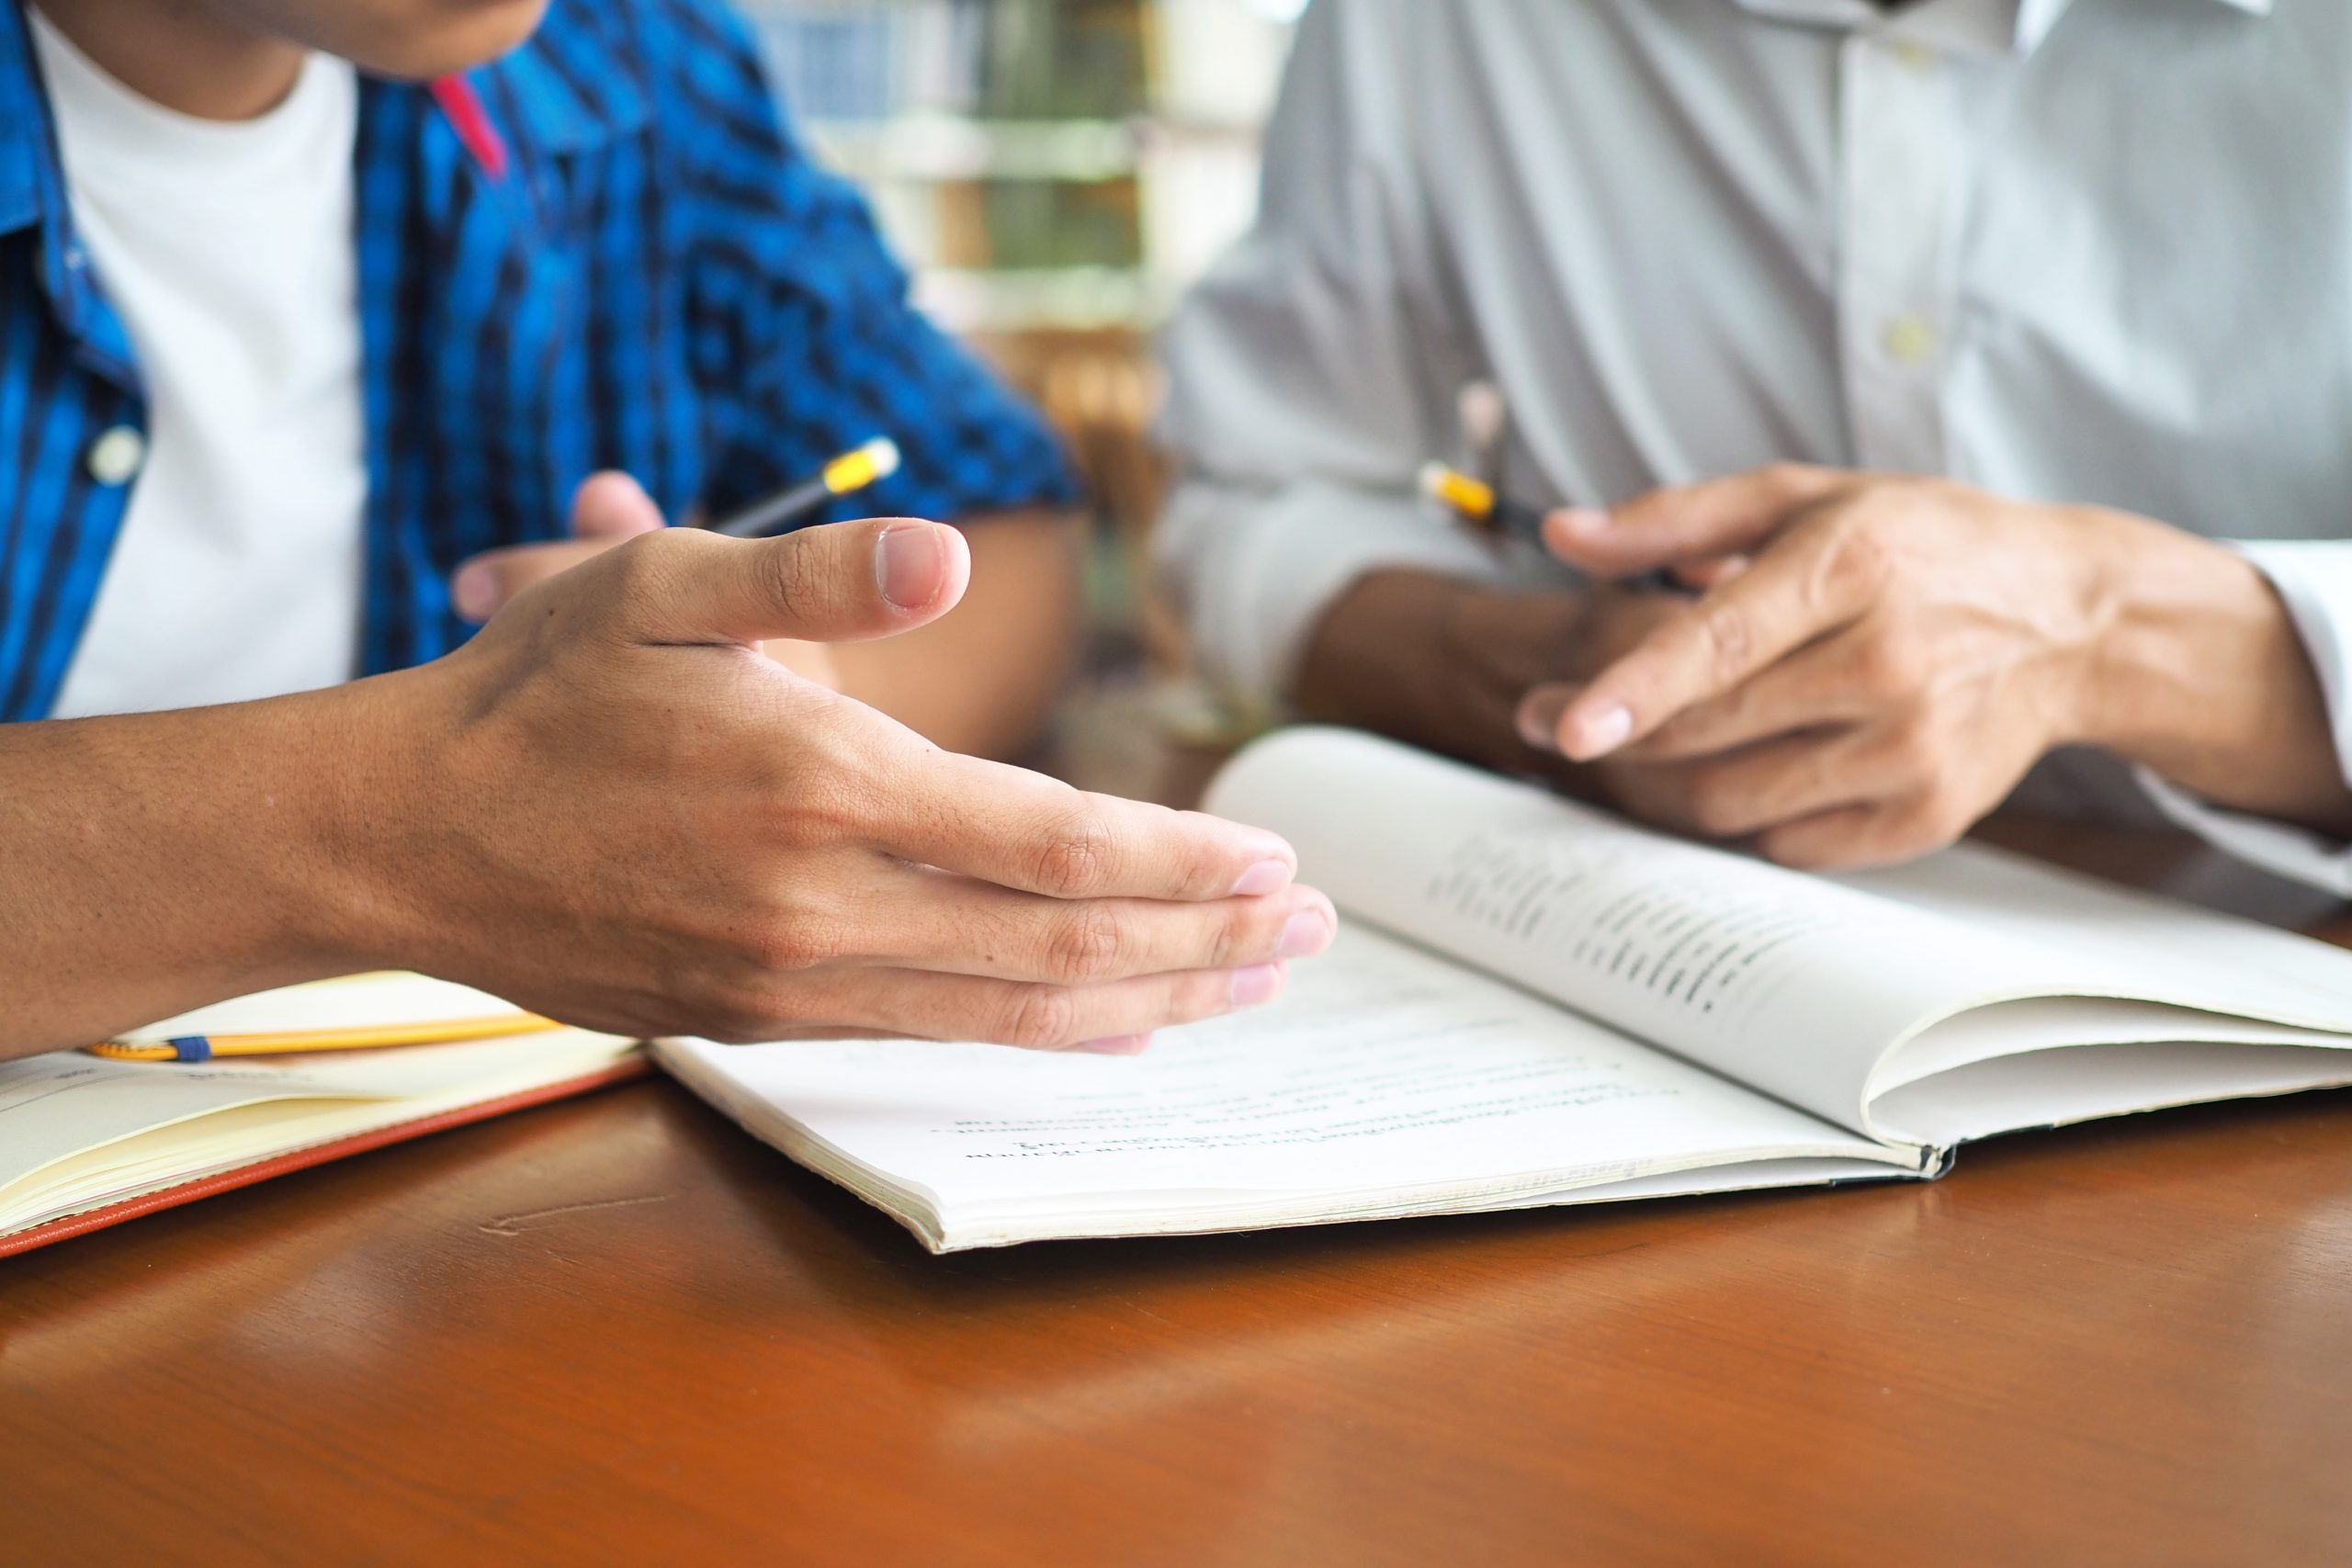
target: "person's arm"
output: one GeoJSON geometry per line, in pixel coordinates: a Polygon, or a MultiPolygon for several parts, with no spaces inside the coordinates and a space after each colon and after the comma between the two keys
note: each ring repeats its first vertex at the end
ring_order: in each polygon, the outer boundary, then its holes
{"type": "MultiPolygon", "coordinates": [[[[523,593],[460,650],[434,663],[311,694],[177,713],[0,728],[0,1058],[81,1044],[243,991],[363,968],[410,968],[469,984],[559,1020],[619,1033],[750,1039],[881,1033],[1133,1051],[1154,1028],[1265,1000],[1282,988],[1284,960],[1321,950],[1336,924],[1327,899],[1291,883],[1295,856],[1272,834],[1080,791],[1034,773],[940,750],[893,720],[757,656],[771,637],[840,641],[893,635],[952,609],[969,577],[962,536],[938,525],[877,520],[752,543],[678,528],[652,531],[523,593]]],[[[644,497],[622,476],[585,487],[583,507],[644,497]]]]}
{"type": "Polygon", "coordinates": [[[1409,568],[1446,577],[1493,578],[1497,563],[1476,540],[1428,522],[1414,501],[1414,474],[1428,458],[1453,456],[1454,401],[1475,370],[1466,336],[1455,322],[1435,232],[1404,137],[1412,110],[1390,20],[1365,7],[1325,5],[1305,14],[1268,136],[1259,218],[1253,231],[1197,285],[1162,338],[1170,394],[1159,432],[1181,472],[1156,540],[1163,583],[1183,612],[1202,672],[1234,696],[1266,706],[1290,696],[1317,620],[1375,570],[1409,568]]]}

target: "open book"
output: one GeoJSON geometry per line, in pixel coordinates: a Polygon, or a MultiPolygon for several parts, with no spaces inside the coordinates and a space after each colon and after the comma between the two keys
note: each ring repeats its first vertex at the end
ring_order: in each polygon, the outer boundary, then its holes
{"type": "Polygon", "coordinates": [[[447,1040],[452,1032],[488,1037],[385,1049],[338,1049],[310,1055],[221,1056],[198,1063],[112,1059],[72,1051],[0,1063],[0,1257],[311,1165],[598,1087],[644,1070],[633,1041],[545,1025],[503,1001],[456,985],[411,975],[371,975],[276,990],[225,1002],[124,1038],[134,1046],[166,1040],[267,1052],[379,1039],[447,1040]]]}
{"type": "Polygon", "coordinates": [[[1942,1174],[1959,1144],[1996,1134],[2183,1103],[2352,1083],[2352,953],[1966,845],[1897,870],[1825,879],[1658,835],[1544,793],[1357,734],[1304,728],[1262,740],[1227,766],[1207,808],[1283,833],[1300,851],[1303,877],[1334,896],[1345,928],[1329,953],[1295,967],[1289,992],[1272,1007],[1167,1032],[1140,1058],[1051,1055],[971,1045],[872,1042],[728,1047],[681,1040],[656,1047],[666,1068],[754,1134],[886,1210],[937,1251],[1050,1238],[1204,1231],[1942,1174]]]}

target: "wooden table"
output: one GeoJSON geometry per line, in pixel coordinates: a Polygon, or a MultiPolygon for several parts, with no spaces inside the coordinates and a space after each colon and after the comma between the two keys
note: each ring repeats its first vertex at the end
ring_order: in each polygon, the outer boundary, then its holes
{"type": "MultiPolygon", "coordinates": [[[[2352,1097],[2331,1095],[2165,1114],[1972,1148],[1951,1181],[1190,1239],[1046,1246],[933,1259],[883,1218],[754,1144],[671,1084],[653,1081],[351,1161],[0,1263],[0,1562],[797,1562],[879,1563],[1285,1563],[2352,1562],[2352,1097]]],[[[2130,865],[2172,852],[2106,849],[2130,865]]]]}

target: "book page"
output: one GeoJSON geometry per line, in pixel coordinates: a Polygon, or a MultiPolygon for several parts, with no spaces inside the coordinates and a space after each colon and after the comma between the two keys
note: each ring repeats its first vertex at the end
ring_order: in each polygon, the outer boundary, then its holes
{"type": "MultiPolygon", "coordinates": [[[[2227,917],[2123,892],[1969,845],[1864,878],[1817,877],[1650,831],[1536,789],[1352,732],[1308,729],[1282,733],[1244,751],[1213,786],[1208,809],[1283,832],[1301,852],[1303,877],[1329,890],[1346,915],[1372,920],[1849,1127],[1868,1132],[1872,1077],[1891,1050],[1935,1022],[1984,1005],[2053,995],[2138,998],[2338,1031],[2352,1029],[2352,955],[2227,917]]],[[[2052,1043],[2025,1030],[2010,1044],[1982,1030],[1972,1059],[2052,1043]]],[[[2187,1014],[2167,1036],[2196,1039],[2196,1019],[2187,1014]]]]}
{"type": "Polygon", "coordinates": [[[1429,1207],[1478,1208],[1667,1171],[1770,1157],[1855,1159],[1907,1168],[1917,1162],[1744,1089],[1534,998],[1363,928],[1348,928],[1322,958],[1295,966],[1290,990],[1275,1005],[1168,1032],[1140,1058],[1108,1058],[899,1041],[728,1047],[685,1041],[660,1047],[662,1063],[752,1131],[912,1221],[933,1244],[1275,1223],[1429,1207]]]}
{"type": "Polygon", "coordinates": [[[1863,1086],[1880,1055],[1923,1020],[2002,992],[2031,993],[2058,984],[2065,972],[2046,956],[1988,933],[1746,857],[1657,834],[1543,791],[1354,732],[1307,728],[1278,734],[1246,750],[1213,785],[1206,809],[1283,833],[1300,852],[1303,878],[1329,892],[1346,917],[1370,920],[1858,1131],[1865,1130],[1863,1086]]]}
{"type": "Polygon", "coordinates": [[[2158,1042],[2077,1046],[1986,1059],[1895,1087],[1873,1099],[1872,1116],[1890,1134],[1945,1146],[2005,1133],[2181,1105],[2290,1093],[2352,1083],[2352,1051],[2301,1045],[2233,1045],[2207,1043],[2158,1042]]]}
{"type": "Polygon", "coordinates": [[[342,1032],[435,1024],[453,1021],[526,1020],[524,1010],[493,996],[456,983],[404,972],[372,972],[287,987],[212,1004],[120,1036],[125,1043],[159,1043],[184,1036],[228,1037],[277,1034],[331,1035],[342,1032]]]}
{"type": "Polygon", "coordinates": [[[2084,963],[2123,976],[2132,996],[2338,1032],[2352,1028],[2352,953],[2291,932],[2054,867],[1993,847],[1972,844],[1901,866],[1838,877],[1849,887],[1953,921],[1997,926],[2008,938],[2037,946],[2062,947],[2084,963]]]}

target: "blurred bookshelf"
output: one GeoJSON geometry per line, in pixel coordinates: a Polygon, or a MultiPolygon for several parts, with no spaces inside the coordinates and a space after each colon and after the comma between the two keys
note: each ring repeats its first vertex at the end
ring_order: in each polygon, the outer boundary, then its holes
{"type": "Polygon", "coordinates": [[[1165,478],[1147,434],[1160,395],[1148,340],[1184,290],[1250,223],[1256,209],[1261,138],[1302,0],[737,0],[755,28],[777,91],[817,157],[864,187],[893,247],[912,270],[917,301],[940,324],[971,341],[1046,411],[1085,472],[1102,527],[1089,573],[1091,617],[1101,636],[1128,639],[1164,671],[1183,662],[1177,628],[1136,587],[1165,478]]]}
{"type": "Polygon", "coordinates": [[[979,334],[1121,327],[1148,331],[1212,258],[1246,226],[1255,207],[1259,139],[1301,0],[744,0],[780,91],[818,155],[867,189],[893,246],[914,266],[922,303],[950,330],[979,334]]]}

